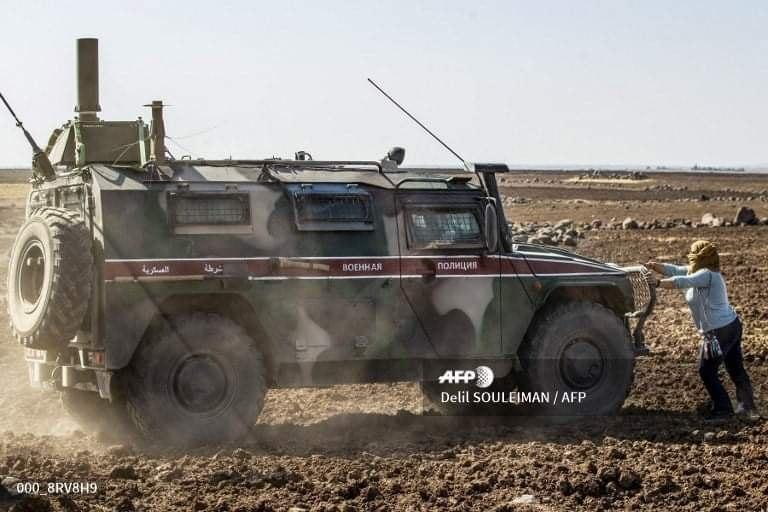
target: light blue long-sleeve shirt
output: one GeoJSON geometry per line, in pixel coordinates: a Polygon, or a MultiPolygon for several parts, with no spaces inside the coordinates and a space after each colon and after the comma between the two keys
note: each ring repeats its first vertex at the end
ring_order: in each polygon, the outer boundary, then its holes
{"type": "Polygon", "coordinates": [[[737,315],[733,307],[729,304],[726,284],[721,274],[705,268],[700,269],[689,275],[687,266],[668,264],[662,264],[664,275],[669,276],[676,287],[683,290],[695,324],[700,331],[707,332],[728,325],[736,319],[737,315]]]}

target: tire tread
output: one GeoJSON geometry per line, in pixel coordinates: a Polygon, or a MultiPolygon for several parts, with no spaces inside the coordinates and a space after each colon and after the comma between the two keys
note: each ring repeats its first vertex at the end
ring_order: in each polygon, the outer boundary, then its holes
{"type": "MultiPolygon", "coordinates": [[[[51,282],[51,288],[46,310],[33,332],[26,334],[19,333],[13,322],[14,313],[10,309],[9,300],[9,315],[13,337],[20,343],[31,348],[48,349],[59,348],[75,336],[89,307],[92,286],[93,264],[90,233],[86,224],[78,213],[63,208],[43,207],[33,212],[28,222],[38,217],[48,227],[51,238],[51,245],[53,254],[51,282]]],[[[9,275],[9,293],[15,276],[9,275]]],[[[23,233],[23,226],[19,233],[23,233]]]]}

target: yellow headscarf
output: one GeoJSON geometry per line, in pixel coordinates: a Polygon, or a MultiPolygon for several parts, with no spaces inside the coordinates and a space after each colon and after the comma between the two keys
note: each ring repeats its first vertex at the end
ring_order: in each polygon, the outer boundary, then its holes
{"type": "Polygon", "coordinates": [[[693,273],[702,268],[707,268],[712,271],[716,272],[720,272],[720,262],[716,244],[706,240],[698,240],[691,245],[689,254],[687,256],[689,264],[689,273],[693,273]]]}

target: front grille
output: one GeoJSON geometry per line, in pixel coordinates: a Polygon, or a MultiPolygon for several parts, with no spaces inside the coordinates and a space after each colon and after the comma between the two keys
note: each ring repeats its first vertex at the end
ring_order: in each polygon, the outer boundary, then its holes
{"type": "Polygon", "coordinates": [[[633,289],[634,307],[634,312],[645,312],[650,309],[655,301],[655,290],[650,285],[648,280],[650,277],[650,271],[644,267],[640,266],[623,269],[628,272],[628,276],[633,289]]]}
{"type": "Polygon", "coordinates": [[[634,311],[626,314],[628,326],[631,330],[632,338],[634,342],[634,349],[636,354],[644,354],[648,353],[649,349],[646,345],[643,330],[645,322],[653,311],[656,301],[656,289],[649,283],[652,276],[651,272],[646,267],[641,266],[626,267],[622,268],[627,274],[633,290],[634,311]]]}

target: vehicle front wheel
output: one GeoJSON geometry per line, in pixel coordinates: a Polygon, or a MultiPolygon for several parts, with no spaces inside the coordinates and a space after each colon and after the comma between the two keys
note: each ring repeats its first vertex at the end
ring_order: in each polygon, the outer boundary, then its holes
{"type": "Polygon", "coordinates": [[[196,313],[172,317],[150,331],[139,347],[125,375],[127,408],[138,431],[147,438],[179,445],[196,445],[210,443],[224,443],[243,437],[254,424],[263,406],[266,393],[266,370],[261,352],[242,327],[230,320],[215,314],[196,313]]]}
{"type": "Polygon", "coordinates": [[[623,322],[613,311],[597,303],[577,301],[560,305],[548,311],[538,319],[521,348],[520,356],[524,371],[520,387],[525,392],[548,393],[549,402],[535,408],[537,413],[563,417],[612,415],[620,409],[632,385],[634,365],[634,354],[629,333],[623,322]]]}

